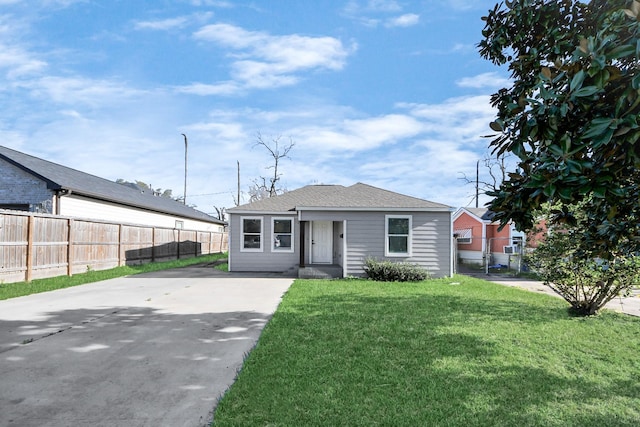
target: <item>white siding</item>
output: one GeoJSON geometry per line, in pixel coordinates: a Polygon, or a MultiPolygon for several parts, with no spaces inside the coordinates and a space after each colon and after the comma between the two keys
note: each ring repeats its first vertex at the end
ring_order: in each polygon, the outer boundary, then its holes
{"type": "Polygon", "coordinates": [[[60,215],[67,216],[101,220],[113,222],[120,222],[170,228],[176,228],[176,221],[182,221],[182,228],[186,230],[223,232],[224,229],[222,225],[164,214],[152,212],[131,207],[127,207],[112,203],[94,200],[71,194],[73,195],[60,197],[60,215]]]}

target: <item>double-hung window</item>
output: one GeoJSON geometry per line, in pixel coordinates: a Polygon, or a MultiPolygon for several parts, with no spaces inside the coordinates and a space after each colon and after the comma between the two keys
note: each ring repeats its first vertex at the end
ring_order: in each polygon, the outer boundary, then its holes
{"type": "Polygon", "coordinates": [[[391,257],[396,256],[411,256],[411,240],[412,218],[411,216],[390,215],[385,215],[385,256],[391,257]]]}
{"type": "Polygon", "coordinates": [[[273,218],[272,231],[272,239],[273,245],[272,250],[275,252],[294,252],[293,242],[294,237],[293,230],[293,218],[273,218]]]}
{"type": "Polygon", "coordinates": [[[241,217],[241,234],[242,242],[241,251],[262,251],[263,233],[262,217],[241,217]]]}

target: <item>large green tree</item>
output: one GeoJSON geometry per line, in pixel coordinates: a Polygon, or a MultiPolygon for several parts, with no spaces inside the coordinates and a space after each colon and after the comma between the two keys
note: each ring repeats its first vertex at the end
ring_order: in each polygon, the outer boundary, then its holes
{"type": "Polygon", "coordinates": [[[491,208],[503,225],[512,219],[520,229],[532,229],[540,212],[551,206],[547,220],[551,231],[546,240],[533,254],[530,261],[547,284],[568,301],[576,312],[585,315],[594,314],[611,299],[628,291],[639,282],[640,220],[640,2],[633,0],[593,0],[588,3],[571,0],[516,0],[499,4],[485,17],[484,39],[479,44],[481,55],[498,65],[508,65],[512,80],[511,87],[502,89],[492,96],[492,104],[497,110],[497,119],[489,125],[497,134],[490,144],[497,156],[511,153],[518,157],[518,166],[496,190],[487,193],[494,197],[491,208]]]}
{"type": "Polygon", "coordinates": [[[591,256],[606,259],[636,254],[640,251],[640,2],[631,0],[593,0],[587,3],[571,0],[515,0],[498,4],[482,19],[486,22],[479,48],[482,56],[498,65],[508,65],[512,80],[511,87],[501,89],[492,96],[492,104],[497,110],[497,118],[490,126],[497,133],[491,144],[495,154],[513,153],[518,159],[518,168],[491,194],[494,198],[491,207],[503,224],[512,219],[521,229],[531,229],[541,206],[550,201],[561,207],[553,218],[571,225],[573,218],[571,207],[579,203],[586,217],[581,223],[579,246],[591,256]]]}

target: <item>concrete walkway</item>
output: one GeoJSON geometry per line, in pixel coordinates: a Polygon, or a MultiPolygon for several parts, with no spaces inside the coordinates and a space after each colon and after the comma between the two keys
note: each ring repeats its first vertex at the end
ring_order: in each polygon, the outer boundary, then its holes
{"type": "MultiPolygon", "coordinates": [[[[548,294],[560,298],[560,296],[553,291],[547,286],[543,282],[520,278],[510,277],[498,274],[473,274],[473,276],[496,283],[511,286],[519,287],[530,291],[548,294]]],[[[635,290],[630,297],[622,298],[616,298],[608,303],[605,307],[616,311],[635,316],[640,316],[640,290],[635,290]]]]}
{"type": "Polygon", "coordinates": [[[199,266],[185,268],[109,280],[67,289],[0,301],[0,426],[172,426],[206,426],[211,422],[213,411],[219,398],[233,382],[246,354],[253,348],[263,328],[293,280],[279,276],[237,275],[199,266]]]}

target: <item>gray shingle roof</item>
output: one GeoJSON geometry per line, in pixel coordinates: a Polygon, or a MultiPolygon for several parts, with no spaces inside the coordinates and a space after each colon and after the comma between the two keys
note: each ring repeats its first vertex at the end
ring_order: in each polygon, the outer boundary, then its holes
{"type": "Polygon", "coordinates": [[[468,211],[472,213],[484,221],[492,221],[495,214],[492,210],[491,212],[488,208],[464,208],[468,211]]]}
{"type": "Polygon", "coordinates": [[[309,185],[277,196],[236,207],[228,210],[229,213],[240,212],[283,212],[310,209],[339,209],[350,210],[389,209],[408,210],[412,209],[423,210],[433,209],[435,210],[450,209],[450,206],[413,197],[382,189],[361,183],[357,183],[348,187],[338,185],[309,185]]]}
{"type": "Polygon", "coordinates": [[[114,202],[125,205],[202,221],[219,224],[225,223],[204,213],[169,198],[154,196],[148,193],[70,168],[32,156],[4,147],[0,145],[0,159],[3,159],[46,182],[48,190],[68,190],[77,194],[106,201],[114,202]]]}

